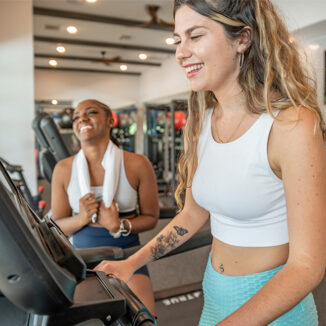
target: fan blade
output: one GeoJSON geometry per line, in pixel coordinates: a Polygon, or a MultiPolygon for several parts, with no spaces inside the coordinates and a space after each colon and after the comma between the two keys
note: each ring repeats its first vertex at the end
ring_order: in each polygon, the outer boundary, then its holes
{"type": "Polygon", "coordinates": [[[133,25],[136,27],[145,27],[155,24],[155,21],[151,20],[149,21],[141,24],[133,25]]]}
{"type": "Polygon", "coordinates": [[[114,62],[122,60],[121,59],[121,57],[119,56],[115,56],[117,57],[114,57],[108,60],[111,60],[111,62],[114,62]]]}
{"type": "Polygon", "coordinates": [[[121,57],[119,56],[115,57],[114,57],[110,59],[103,59],[105,58],[101,59],[93,60],[95,62],[103,63],[108,66],[111,64],[109,63],[115,62],[119,62],[121,59],[121,57]]]}
{"type": "Polygon", "coordinates": [[[171,23],[169,23],[159,18],[157,18],[157,24],[168,27],[170,27],[174,28],[175,25],[171,23]]]}
{"type": "Polygon", "coordinates": [[[118,62],[122,59],[121,58],[120,56],[117,56],[110,59],[106,59],[104,58],[102,59],[98,59],[94,61],[98,62],[103,63],[107,64],[106,63],[118,62]]]}
{"type": "Polygon", "coordinates": [[[147,22],[137,25],[134,26],[137,27],[146,27],[152,25],[160,25],[171,28],[171,27],[174,28],[174,24],[170,23],[167,22],[158,18],[157,13],[160,8],[160,6],[152,5],[147,5],[146,8],[150,16],[151,16],[151,20],[147,22]]]}

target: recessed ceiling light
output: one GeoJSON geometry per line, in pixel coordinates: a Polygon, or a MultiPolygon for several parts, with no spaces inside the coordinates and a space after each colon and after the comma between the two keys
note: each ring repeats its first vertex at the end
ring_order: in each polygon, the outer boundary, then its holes
{"type": "Polygon", "coordinates": [[[51,101],[51,102],[53,105],[57,105],[58,103],[58,101],[54,99],[52,100],[51,101]]]}
{"type": "Polygon", "coordinates": [[[310,44],[309,47],[311,50],[318,50],[320,46],[318,45],[320,44],[310,44]]]}
{"type": "Polygon", "coordinates": [[[97,0],[86,0],[87,3],[93,3],[97,2],[97,0]]]}
{"type": "Polygon", "coordinates": [[[66,51],[65,47],[61,45],[57,45],[56,50],[57,52],[61,53],[65,53],[66,51]]]}
{"type": "Polygon", "coordinates": [[[166,44],[171,45],[175,43],[173,42],[175,42],[173,38],[170,37],[165,40],[166,44]]]}
{"type": "Polygon", "coordinates": [[[69,26],[68,25],[66,29],[68,33],[73,34],[77,33],[78,31],[77,27],[72,25],[69,26]]]}
{"type": "Polygon", "coordinates": [[[147,54],[143,53],[140,53],[138,56],[139,59],[142,60],[146,60],[148,58],[147,54]]]}
{"type": "Polygon", "coordinates": [[[120,70],[122,71],[126,71],[128,68],[128,66],[124,64],[122,65],[120,65],[120,70]]]}
{"type": "Polygon", "coordinates": [[[49,60],[49,65],[50,65],[54,67],[58,65],[57,61],[53,59],[49,60]]]}

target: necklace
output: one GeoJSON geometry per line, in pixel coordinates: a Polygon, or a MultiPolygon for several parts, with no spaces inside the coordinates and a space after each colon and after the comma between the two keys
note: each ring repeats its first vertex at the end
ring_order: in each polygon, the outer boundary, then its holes
{"type": "Polygon", "coordinates": [[[215,127],[216,133],[217,138],[220,143],[228,143],[232,138],[238,129],[245,118],[246,116],[246,111],[240,120],[238,124],[230,136],[225,140],[224,142],[221,138],[218,132],[217,124],[215,127]]]}

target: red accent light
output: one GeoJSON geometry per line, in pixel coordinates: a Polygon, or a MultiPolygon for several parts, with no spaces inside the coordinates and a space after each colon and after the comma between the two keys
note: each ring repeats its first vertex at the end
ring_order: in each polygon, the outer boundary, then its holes
{"type": "Polygon", "coordinates": [[[116,128],[118,126],[119,120],[118,115],[113,111],[112,110],[112,115],[113,121],[114,119],[113,126],[111,127],[116,128]]]}
{"type": "Polygon", "coordinates": [[[38,202],[38,208],[43,209],[46,207],[46,202],[42,200],[38,202]]]}

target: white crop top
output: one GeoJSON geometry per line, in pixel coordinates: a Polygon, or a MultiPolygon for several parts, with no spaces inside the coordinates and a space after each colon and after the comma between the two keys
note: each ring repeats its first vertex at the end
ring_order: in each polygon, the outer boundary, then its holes
{"type": "MultiPolygon", "coordinates": [[[[116,195],[116,201],[118,204],[119,212],[129,212],[135,210],[138,202],[137,192],[130,184],[127,178],[124,166],[124,160],[122,154],[120,177],[116,195]]],[[[68,186],[67,191],[69,202],[74,214],[79,213],[79,201],[81,197],[77,175],[77,161],[75,156],[73,160],[70,181],[68,186]]],[[[103,187],[101,185],[96,187],[91,187],[91,190],[95,193],[97,200],[101,199],[103,187]]]]}
{"type": "Polygon", "coordinates": [[[265,113],[261,115],[244,135],[234,141],[227,143],[217,143],[212,136],[211,127],[211,120],[213,109],[207,109],[202,132],[200,136],[197,150],[198,158],[198,166],[193,179],[192,186],[193,197],[198,204],[210,212],[212,236],[230,245],[249,247],[263,247],[281,245],[289,242],[286,206],[283,183],[273,172],[269,164],[267,153],[267,146],[269,134],[274,120],[269,114],[265,113]]]}

